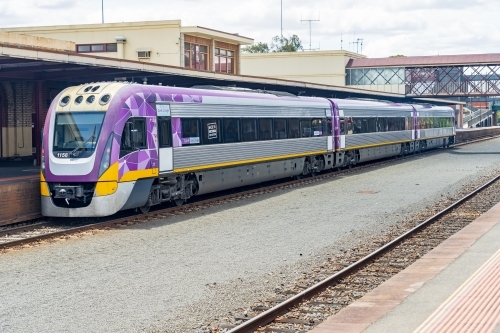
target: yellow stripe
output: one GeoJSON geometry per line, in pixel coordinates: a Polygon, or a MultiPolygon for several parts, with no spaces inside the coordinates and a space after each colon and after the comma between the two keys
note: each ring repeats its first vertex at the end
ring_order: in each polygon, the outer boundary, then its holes
{"type": "Polygon", "coordinates": [[[152,169],[138,170],[126,172],[120,179],[119,182],[122,182],[135,181],[139,179],[145,178],[149,178],[158,176],[158,168],[154,168],[152,169]]]}
{"type": "Polygon", "coordinates": [[[41,196],[49,197],[50,195],[50,193],[47,182],[46,181],[42,171],[40,171],[40,184],[41,196]]]}
{"type": "Polygon", "coordinates": [[[117,182],[115,181],[98,181],[95,188],[95,196],[103,196],[110,195],[116,192],[117,188],[117,182]]]}
{"type": "Polygon", "coordinates": [[[175,169],[174,172],[179,173],[197,171],[224,167],[255,163],[280,160],[297,157],[302,157],[312,155],[321,154],[325,154],[329,151],[325,150],[320,150],[322,151],[317,151],[298,154],[293,154],[277,156],[263,158],[243,160],[231,162],[214,164],[184,168],[175,169]]]}
{"type": "Polygon", "coordinates": [[[419,141],[420,141],[428,139],[441,138],[446,138],[452,135],[444,135],[442,136],[436,136],[430,137],[420,138],[416,140],[419,141]]]}
{"type": "Polygon", "coordinates": [[[411,140],[401,140],[399,141],[394,141],[381,143],[373,144],[358,146],[349,147],[344,150],[348,151],[346,150],[352,150],[356,149],[373,147],[389,145],[394,144],[407,142],[411,142],[411,140]]]}

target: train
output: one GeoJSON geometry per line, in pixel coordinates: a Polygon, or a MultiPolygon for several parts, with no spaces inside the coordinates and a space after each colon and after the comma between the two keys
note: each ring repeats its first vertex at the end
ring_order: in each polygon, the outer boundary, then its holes
{"type": "Polygon", "coordinates": [[[95,217],[112,215],[121,210],[134,209],[146,214],[152,206],[167,202],[180,205],[194,196],[289,177],[304,177],[335,168],[347,168],[362,162],[418,152],[437,147],[448,147],[455,139],[455,113],[453,108],[426,104],[400,104],[383,101],[356,99],[343,99],[297,96],[284,92],[256,90],[231,87],[203,86],[188,88],[120,82],[99,82],[66,88],[50,104],[44,127],[40,178],[42,215],[54,217],[95,217]]]}

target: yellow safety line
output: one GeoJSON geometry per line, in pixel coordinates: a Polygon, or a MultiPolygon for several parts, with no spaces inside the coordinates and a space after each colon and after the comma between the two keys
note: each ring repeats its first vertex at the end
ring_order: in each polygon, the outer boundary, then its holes
{"type": "Polygon", "coordinates": [[[401,141],[396,141],[388,142],[373,144],[359,146],[347,147],[345,148],[346,152],[348,150],[373,147],[382,146],[394,144],[406,142],[410,142],[413,140],[399,140],[401,141]]]}

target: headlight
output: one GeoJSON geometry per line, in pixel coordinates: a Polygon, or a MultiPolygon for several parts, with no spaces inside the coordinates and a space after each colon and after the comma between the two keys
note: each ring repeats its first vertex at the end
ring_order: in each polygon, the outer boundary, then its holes
{"type": "Polygon", "coordinates": [[[113,133],[112,133],[109,138],[106,145],[101,159],[98,177],[99,179],[105,171],[109,168],[110,164],[111,157],[111,153],[113,138],[113,133]]]}

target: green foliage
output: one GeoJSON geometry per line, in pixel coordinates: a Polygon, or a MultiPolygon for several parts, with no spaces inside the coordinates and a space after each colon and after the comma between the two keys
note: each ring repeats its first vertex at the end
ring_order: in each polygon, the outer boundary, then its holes
{"type": "Polygon", "coordinates": [[[289,38],[277,36],[274,37],[272,42],[271,45],[272,52],[296,52],[303,49],[302,44],[298,36],[294,35],[289,38]]]}
{"type": "Polygon", "coordinates": [[[271,47],[266,43],[259,43],[249,46],[243,47],[241,52],[248,53],[257,53],[280,52],[296,52],[303,49],[302,43],[297,35],[294,35],[289,38],[277,36],[273,37],[271,47]]]}
{"type": "Polygon", "coordinates": [[[395,55],[389,56],[389,58],[399,58],[406,57],[406,56],[399,54],[395,55]]]}
{"type": "Polygon", "coordinates": [[[267,43],[263,43],[259,42],[259,43],[249,46],[242,48],[242,52],[247,53],[267,53],[270,51],[267,43]]]}

